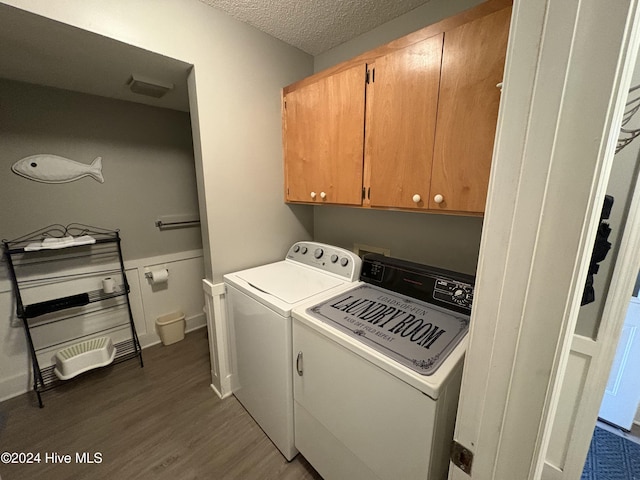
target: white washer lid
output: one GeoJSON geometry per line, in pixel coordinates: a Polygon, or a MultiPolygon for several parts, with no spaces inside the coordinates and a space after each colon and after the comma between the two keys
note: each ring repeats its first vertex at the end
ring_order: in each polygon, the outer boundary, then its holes
{"type": "Polygon", "coordinates": [[[275,297],[290,305],[300,302],[320,293],[324,292],[344,283],[344,281],[316,270],[286,261],[284,261],[238,272],[236,276],[257,289],[275,297]]]}

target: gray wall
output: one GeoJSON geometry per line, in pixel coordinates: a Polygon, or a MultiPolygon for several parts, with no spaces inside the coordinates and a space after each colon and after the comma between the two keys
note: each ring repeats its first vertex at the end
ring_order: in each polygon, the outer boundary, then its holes
{"type": "Polygon", "coordinates": [[[315,212],[315,240],[352,249],[355,243],[378,247],[389,248],[393,257],[408,259],[417,262],[471,274],[475,274],[482,224],[482,218],[394,211],[380,211],[368,209],[358,210],[346,207],[317,206],[315,212]]]}
{"type": "Polygon", "coordinates": [[[63,2],[43,2],[39,0],[0,0],[3,3],[194,65],[189,86],[197,90],[197,99],[190,90],[191,107],[192,123],[198,125],[195,154],[206,215],[207,256],[206,275],[215,283],[220,282],[224,273],[281,259],[294,241],[312,238],[313,213],[310,207],[293,208],[283,202],[284,183],[281,132],[281,88],[312,73],[313,61],[311,56],[230,17],[198,0],[163,0],[158,2],[134,1],[125,3],[96,0],[67,0],[63,2]]]}
{"type": "Polygon", "coordinates": [[[125,258],[133,259],[202,248],[200,228],[193,228],[159,231],[153,223],[158,215],[198,212],[194,158],[189,114],[94,96],[0,79],[0,202],[3,206],[0,238],[12,239],[53,223],[66,224],[76,222],[121,230],[125,258]],[[66,184],[46,184],[26,179],[13,173],[10,167],[19,159],[39,153],[55,154],[85,164],[91,163],[95,157],[102,156],[104,184],[87,177],[66,184]]]}
{"type": "MultiPolygon", "coordinates": [[[[316,206],[314,210],[314,235],[316,240],[352,248],[354,243],[390,248],[392,256],[468,273],[475,274],[477,264],[482,224],[481,218],[419,213],[316,206]]],[[[424,5],[375,29],[314,58],[314,70],[317,72],[352,57],[481,3],[479,0],[462,0],[454,2],[443,0],[432,0],[424,5]]]]}

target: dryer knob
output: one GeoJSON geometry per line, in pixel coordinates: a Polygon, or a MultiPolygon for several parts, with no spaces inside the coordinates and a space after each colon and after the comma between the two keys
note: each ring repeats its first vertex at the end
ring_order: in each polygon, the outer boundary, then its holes
{"type": "Polygon", "coordinates": [[[348,258],[344,257],[340,260],[340,262],[341,266],[345,267],[347,266],[349,262],[348,258]]]}
{"type": "Polygon", "coordinates": [[[299,245],[295,245],[293,249],[294,253],[296,253],[300,251],[300,247],[299,245]]]}
{"type": "Polygon", "coordinates": [[[336,263],[338,260],[338,256],[336,254],[332,254],[334,255],[331,255],[330,259],[332,263],[336,263]]]}
{"type": "Polygon", "coordinates": [[[323,250],[321,248],[317,248],[314,252],[314,257],[317,259],[321,258],[323,254],[323,250]]]}
{"type": "Polygon", "coordinates": [[[306,246],[305,248],[304,245],[301,249],[301,253],[304,254],[306,254],[308,250],[306,246]]]}

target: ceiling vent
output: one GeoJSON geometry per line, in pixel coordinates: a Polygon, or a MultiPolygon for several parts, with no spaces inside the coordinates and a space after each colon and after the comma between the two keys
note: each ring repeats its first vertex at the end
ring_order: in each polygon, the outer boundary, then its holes
{"type": "Polygon", "coordinates": [[[132,74],[127,84],[132,92],[138,94],[156,98],[160,98],[170,91],[174,88],[174,84],[170,83],[166,83],[132,74]]]}

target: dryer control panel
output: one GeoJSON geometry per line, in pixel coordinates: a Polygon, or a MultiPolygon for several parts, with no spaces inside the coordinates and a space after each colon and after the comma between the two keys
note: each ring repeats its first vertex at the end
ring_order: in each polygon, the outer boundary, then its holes
{"type": "Polygon", "coordinates": [[[436,306],[470,316],[473,299],[475,278],[466,274],[374,254],[367,254],[364,258],[362,269],[361,280],[388,290],[415,298],[436,306]]]}
{"type": "Polygon", "coordinates": [[[286,260],[294,261],[344,278],[350,281],[356,281],[360,276],[362,261],[357,255],[352,252],[342,248],[316,242],[296,242],[289,250],[286,257],[286,260]]]}

